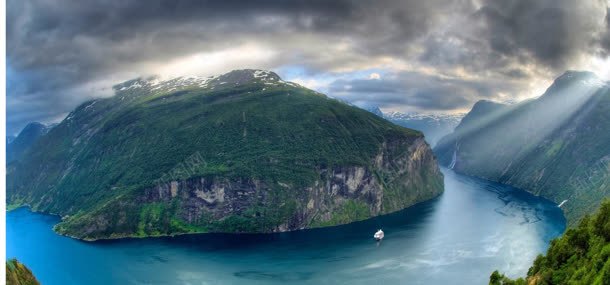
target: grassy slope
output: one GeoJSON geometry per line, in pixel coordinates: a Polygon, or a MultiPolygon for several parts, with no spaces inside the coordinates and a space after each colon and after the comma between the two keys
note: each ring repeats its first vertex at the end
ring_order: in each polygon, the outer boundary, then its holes
{"type": "Polygon", "coordinates": [[[540,255],[529,270],[526,279],[520,278],[516,280],[512,280],[495,271],[490,278],[490,284],[495,285],[505,284],[509,285],[513,284],[517,285],[521,284],[538,285],[563,284],[610,285],[610,200],[606,200],[595,215],[591,217],[586,216],[577,227],[569,229],[562,237],[552,241],[546,256],[540,255]]]}

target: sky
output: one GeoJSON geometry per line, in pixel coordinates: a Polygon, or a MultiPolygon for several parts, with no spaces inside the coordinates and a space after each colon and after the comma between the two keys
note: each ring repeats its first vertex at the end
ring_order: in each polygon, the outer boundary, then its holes
{"type": "Polygon", "coordinates": [[[360,105],[378,106],[384,111],[432,113],[466,113],[475,102],[482,99],[503,102],[516,102],[541,95],[554,79],[567,70],[589,70],[606,80],[610,79],[610,0],[400,0],[309,1],[275,0],[248,1],[152,0],[145,1],[123,0],[86,1],[74,0],[7,0],[7,134],[16,134],[29,122],[51,123],[60,121],[76,106],[93,98],[112,96],[112,85],[134,78],[153,75],[169,78],[186,75],[216,75],[235,69],[252,68],[273,70],[285,80],[292,81],[334,97],[360,105]]]}

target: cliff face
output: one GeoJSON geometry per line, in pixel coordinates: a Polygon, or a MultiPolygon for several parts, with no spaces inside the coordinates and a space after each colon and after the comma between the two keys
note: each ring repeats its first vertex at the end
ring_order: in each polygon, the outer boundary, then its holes
{"type": "Polygon", "coordinates": [[[203,232],[274,232],[343,224],[398,210],[436,196],[442,191],[442,176],[422,133],[394,125],[374,115],[293,83],[283,81],[275,73],[258,70],[237,70],[221,76],[210,78],[187,77],[167,81],[137,79],[115,86],[116,96],[84,103],[47,134],[41,137],[37,146],[9,166],[7,178],[7,202],[12,205],[30,205],[33,210],[62,215],[63,221],[55,228],[60,233],[86,239],[153,236],[203,232]]]}
{"type": "Polygon", "coordinates": [[[568,72],[556,80],[554,84],[540,98],[514,105],[491,104],[486,102],[477,103],[452,134],[442,139],[434,149],[439,158],[440,163],[462,173],[508,184],[547,198],[559,204],[565,201],[562,207],[570,225],[574,225],[586,214],[593,213],[599,206],[602,199],[610,194],[610,100],[610,90],[607,83],[600,80],[590,73],[568,72]]]}
{"type": "Polygon", "coordinates": [[[360,166],[346,166],[316,169],[318,177],[311,186],[297,188],[282,182],[271,184],[262,180],[248,178],[233,180],[222,177],[200,177],[177,181],[169,181],[144,189],[131,199],[122,199],[103,208],[93,218],[63,223],[55,228],[61,233],[86,239],[113,238],[132,236],[145,236],[168,235],[195,232],[280,232],[344,224],[394,212],[440,195],[443,190],[443,178],[432,152],[422,137],[413,142],[397,141],[382,144],[378,154],[368,167],[360,166]],[[137,219],[133,219],[135,212],[137,219]]]}

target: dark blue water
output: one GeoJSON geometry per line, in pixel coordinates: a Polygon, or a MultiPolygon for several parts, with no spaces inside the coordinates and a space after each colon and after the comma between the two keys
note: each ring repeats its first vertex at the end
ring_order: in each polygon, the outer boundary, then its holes
{"type": "Polygon", "coordinates": [[[59,218],[30,212],[25,207],[7,213],[7,257],[16,257],[29,266],[44,285],[68,284],[332,284],[486,284],[492,270],[498,269],[512,276],[524,275],[536,255],[545,251],[550,240],[562,233],[565,228],[565,221],[560,210],[550,202],[510,187],[456,174],[444,169],[446,190],[441,197],[392,215],[339,227],[270,235],[229,235],[213,234],[184,236],[172,238],[138,239],[97,242],[84,242],[56,235],[51,229],[59,218]],[[381,243],[374,242],[370,236],[381,226],[387,234],[381,243]]]}

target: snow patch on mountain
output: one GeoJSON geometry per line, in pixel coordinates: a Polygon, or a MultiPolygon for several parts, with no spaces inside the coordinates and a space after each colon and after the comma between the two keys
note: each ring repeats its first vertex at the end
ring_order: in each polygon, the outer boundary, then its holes
{"type": "Polygon", "coordinates": [[[243,70],[235,70],[219,76],[211,76],[207,77],[201,76],[182,76],[166,80],[162,80],[158,77],[142,78],[132,80],[116,85],[113,87],[116,92],[128,92],[143,89],[157,93],[171,92],[188,88],[208,88],[213,89],[220,86],[238,85],[254,81],[262,83],[265,85],[272,86],[286,85],[294,87],[303,87],[296,83],[282,80],[277,74],[271,71],[254,69],[245,69],[243,70]]]}

